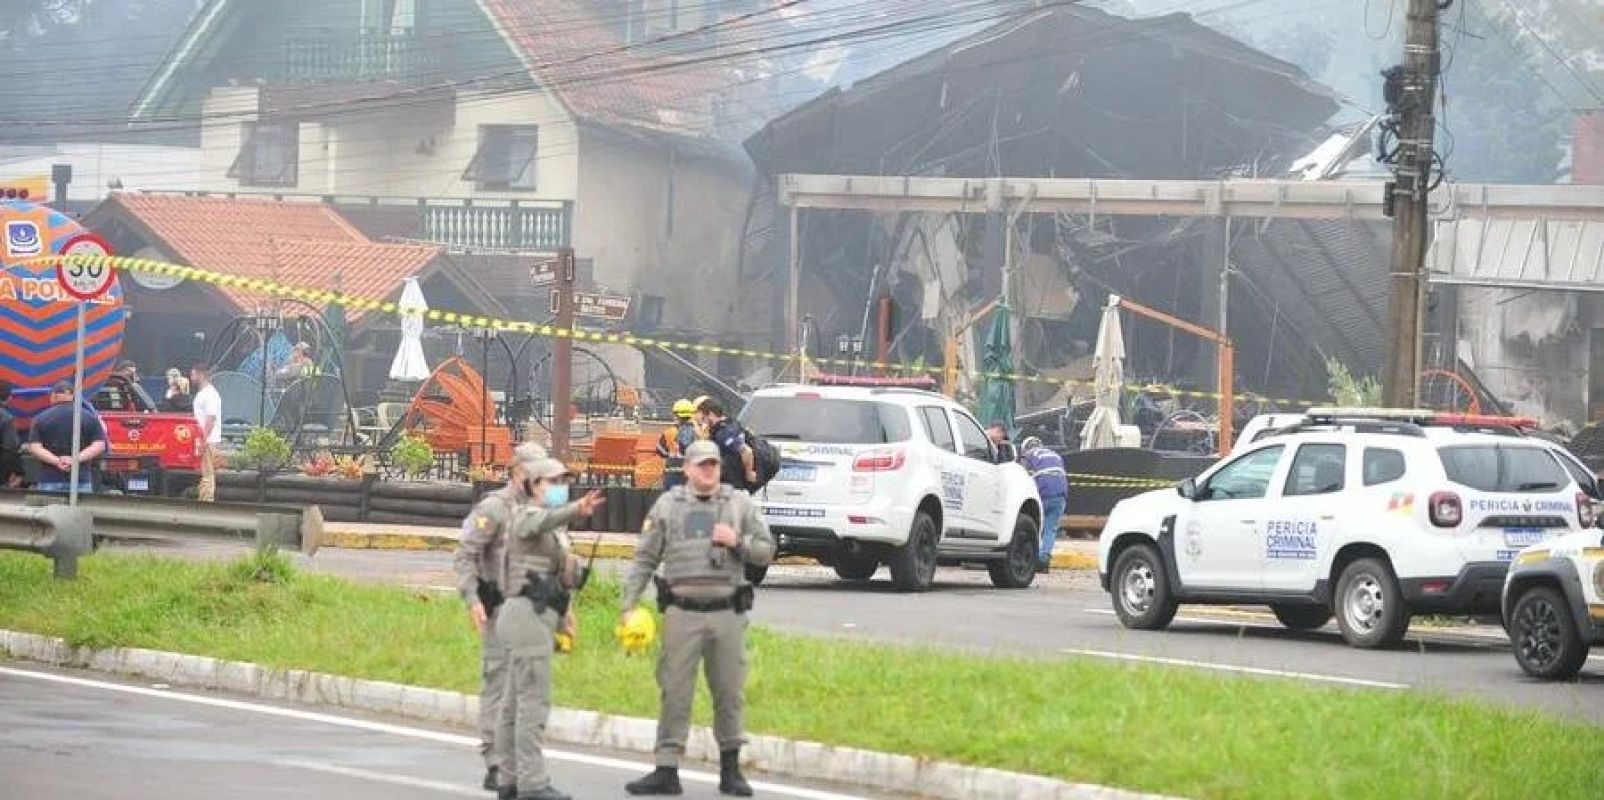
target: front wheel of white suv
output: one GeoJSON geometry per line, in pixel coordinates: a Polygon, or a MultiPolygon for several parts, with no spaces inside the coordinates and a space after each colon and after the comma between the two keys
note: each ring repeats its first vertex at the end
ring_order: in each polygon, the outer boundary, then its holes
{"type": "Polygon", "coordinates": [[[1548,586],[1537,586],[1523,590],[1513,604],[1509,632],[1515,659],[1523,671],[1534,677],[1547,680],[1569,680],[1578,673],[1587,660],[1589,647],[1578,632],[1568,604],[1560,592],[1548,586]]]}
{"type": "Polygon", "coordinates": [[[1110,582],[1115,613],[1122,625],[1130,629],[1155,630],[1166,628],[1176,614],[1178,603],[1172,593],[1157,549],[1149,544],[1133,545],[1121,552],[1115,562],[1110,582]]]}
{"type": "Polygon", "coordinates": [[[1411,613],[1404,603],[1396,577],[1388,564],[1379,558],[1362,558],[1348,565],[1338,579],[1332,604],[1340,631],[1347,642],[1356,647],[1371,649],[1394,647],[1403,640],[1411,620],[1411,613]]]}
{"type": "Polygon", "coordinates": [[[988,563],[987,568],[994,586],[1006,589],[1027,589],[1034,581],[1038,556],[1038,524],[1028,516],[1021,514],[1017,519],[1005,560],[988,563]]]}

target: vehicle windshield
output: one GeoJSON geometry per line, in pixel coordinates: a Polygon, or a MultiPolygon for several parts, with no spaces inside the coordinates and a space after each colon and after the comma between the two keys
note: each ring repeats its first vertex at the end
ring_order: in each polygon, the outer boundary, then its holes
{"type": "Polygon", "coordinates": [[[742,425],[756,434],[773,440],[831,444],[881,444],[907,441],[912,435],[907,410],[894,404],[861,400],[784,397],[757,397],[748,404],[741,416],[742,425]]]}
{"type": "Polygon", "coordinates": [[[1547,493],[1556,491],[1568,485],[1572,480],[1550,453],[1538,448],[1488,444],[1447,446],[1438,449],[1449,481],[1480,491],[1504,493],[1547,493]]]}

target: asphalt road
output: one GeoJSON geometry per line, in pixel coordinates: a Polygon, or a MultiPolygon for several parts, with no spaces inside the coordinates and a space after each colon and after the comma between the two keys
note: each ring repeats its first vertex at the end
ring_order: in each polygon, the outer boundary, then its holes
{"type": "MultiPolygon", "coordinates": [[[[1344,645],[1333,624],[1318,632],[1298,633],[1284,629],[1262,608],[1258,613],[1186,605],[1168,631],[1129,631],[1117,624],[1108,598],[1091,572],[1054,572],[1024,591],[993,590],[984,570],[942,569],[932,591],[912,596],[893,592],[884,568],[869,585],[842,583],[828,568],[774,567],[759,594],[753,618],[776,628],[862,640],[902,642],[1017,655],[1090,657],[1134,663],[1159,663],[1227,673],[1275,677],[1382,691],[1425,691],[1473,697],[1604,724],[1604,648],[1596,649],[1578,682],[1549,684],[1528,678],[1517,668],[1501,630],[1494,625],[1429,630],[1416,626],[1403,649],[1388,651],[1363,651],[1344,645]]],[[[303,563],[309,568],[366,580],[400,583],[416,587],[450,587],[450,553],[325,550],[303,563]]],[[[239,553],[236,549],[188,545],[166,550],[186,557],[208,558],[239,553]]],[[[623,562],[608,562],[608,569],[619,569],[623,562]]]]}
{"type": "MultiPolygon", "coordinates": [[[[246,800],[295,797],[352,800],[430,800],[449,797],[494,798],[477,786],[483,774],[473,738],[370,718],[339,716],[282,705],[265,705],[216,695],[165,690],[144,685],[108,682],[98,676],[0,664],[0,795],[10,800],[246,800]]],[[[554,784],[577,798],[624,798],[623,783],[651,769],[649,765],[608,753],[551,750],[554,784]]],[[[761,781],[753,783],[763,797],[803,800],[867,800],[870,796],[761,781]]],[[[715,774],[689,769],[682,771],[688,798],[717,798],[715,774]]]]}

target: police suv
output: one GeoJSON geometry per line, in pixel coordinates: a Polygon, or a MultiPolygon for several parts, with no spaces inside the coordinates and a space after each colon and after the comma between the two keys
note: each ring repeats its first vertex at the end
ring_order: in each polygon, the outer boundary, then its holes
{"type": "Polygon", "coordinates": [[[1025,588],[1034,580],[1042,506],[1033,480],[1008,452],[999,453],[973,415],[945,396],[917,389],[890,387],[784,385],[758,389],[741,413],[741,425],[771,441],[782,452],[781,470],[757,496],[764,517],[777,538],[778,554],[814,557],[847,580],[866,581],[885,563],[898,590],[917,591],[930,587],[938,564],[985,563],[996,587],[1025,588]]]}
{"type": "Polygon", "coordinates": [[[1575,676],[1587,660],[1591,644],[1604,645],[1604,534],[1595,529],[1562,536],[1519,552],[1507,577],[1503,593],[1503,619],[1516,661],[1525,673],[1542,679],[1563,680],[1575,676]]]}
{"type": "Polygon", "coordinates": [[[1159,629],[1171,622],[1178,603],[1264,603],[1290,629],[1320,628],[1335,615],[1341,633],[1351,645],[1373,649],[1401,642],[1414,612],[1498,613],[1501,585],[1518,550],[1592,525],[1593,506],[1578,477],[1548,442],[1524,435],[1502,419],[1419,411],[1312,409],[1301,423],[1266,431],[1194,480],[1124,500],[1114,507],[1100,539],[1099,573],[1119,620],[1129,628],[1159,629]]]}

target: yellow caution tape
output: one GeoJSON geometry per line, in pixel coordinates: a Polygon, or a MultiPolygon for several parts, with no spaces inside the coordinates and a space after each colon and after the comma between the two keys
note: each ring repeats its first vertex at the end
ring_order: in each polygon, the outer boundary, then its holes
{"type": "MultiPolygon", "coordinates": [[[[304,301],[313,304],[332,304],[359,311],[399,315],[405,312],[396,301],[380,300],[331,290],[292,286],[265,279],[226,274],[166,262],[122,256],[58,255],[24,260],[18,263],[29,266],[63,264],[111,266],[115,270],[173,277],[304,301]]],[[[704,354],[716,354],[765,360],[792,361],[797,357],[793,354],[579,329],[503,319],[436,308],[418,312],[429,321],[602,344],[618,344],[704,354]]],[[[867,368],[886,373],[943,375],[945,367],[852,359],[807,356],[808,363],[839,368],[867,368]]],[[[1020,373],[965,371],[970,377],[1052,385],[1096,387],[1093,381],[1054,378],[1020,373]]],[[[1123,387],[1126,392],[1196,399],[1221,399],[1220,393],[1149,384],[1123,387]]],[[[1235,402],[1264,401],[1303,408],[1330,403],[1326,401],[1271,398],[1253,393],[1235,393],[1235,402]]]]}

